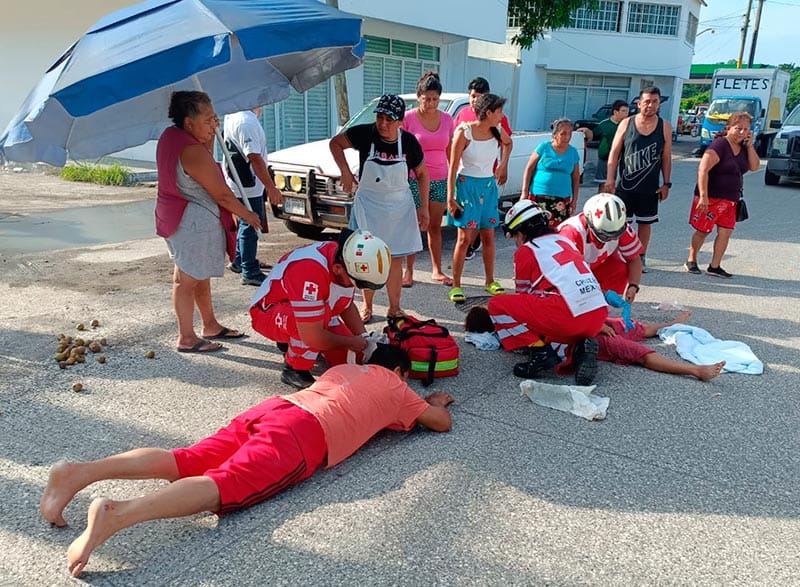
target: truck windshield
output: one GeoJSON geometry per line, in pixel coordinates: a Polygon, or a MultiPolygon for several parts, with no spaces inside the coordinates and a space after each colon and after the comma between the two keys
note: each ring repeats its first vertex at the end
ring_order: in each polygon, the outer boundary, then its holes
{"type": "MultiPolygon", "coordinates": [[[[342,130],[345,130],[353,126],[363,124],[370,124],[375,122],[376,117],[374,110],[379,98],[375,98],[369,102],[354,116],[345,124],[342,130]]],[[[416,108],[418,103],[416,98],[405,99],[407,110],[416,108]]],[[[450,100],[441,99],[438,108],[442,111],[447,111],[450,105],[450,100]]]]}
{"type": "Polygon", "coordinates": [[[706,113],[707,118],[716,118],[727,119],[735,112],[744,111],[755,117],[755,103],[753,100],[741,99],[719,99],[713,101],[706,113]]]}

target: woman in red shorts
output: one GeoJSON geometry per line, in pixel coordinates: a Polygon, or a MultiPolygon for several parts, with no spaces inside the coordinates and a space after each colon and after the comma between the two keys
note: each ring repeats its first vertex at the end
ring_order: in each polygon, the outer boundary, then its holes
{"type": "Polygon", "coordinates": [[[700,162],[689,223],[695,230],[691,240],[688,258],[684,266],[689,273],[701,274],[697,261],[697,255],[705,240],[716,225],[717,229],[711,261],[706,271],[710,275],[723,278],[732,278],[731,274],[724,270],[720,265],[736,223],[737,204],[742,195],[743,177],[744,172],[758,170],[760,161],[752,142],[751,115],[741,111],[731,114],[724,131],[708,146],[700,162]]]}

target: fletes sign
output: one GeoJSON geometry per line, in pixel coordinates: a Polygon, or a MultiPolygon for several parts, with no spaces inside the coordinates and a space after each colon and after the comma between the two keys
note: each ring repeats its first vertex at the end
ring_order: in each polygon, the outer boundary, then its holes
{"type": "Polygon", "coordinates": [[[756,91],[769,89],[771,78],[754,78],[732,77],[719,77],[714,80],[714,90],[751,90],[756,91]]]}

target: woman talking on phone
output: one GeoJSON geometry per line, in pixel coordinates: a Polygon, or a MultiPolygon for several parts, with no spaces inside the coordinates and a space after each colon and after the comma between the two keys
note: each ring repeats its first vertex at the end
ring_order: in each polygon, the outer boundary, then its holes
{"type": "Polygon", "coordinates": [[[697,261],[698,252],[713,228],[717,226],[717,235],[714,241],[712,259],[706,270],[709,275],[722,278],[731,278],[732,274],[721,268],[721,262],[736,224],[737,207],[742,195],[743,173],[759,169],[760,161],[752,142],[753,134],[750,128],[752,117],[748,112],[740,111],[731,114],[725,129],[713,140],[704,153],[698,169],[698,177],[689,222],[695,230],[690,243],[688,258],[684,266],[687,271],[694,274],[701,274],[697,261]]]}

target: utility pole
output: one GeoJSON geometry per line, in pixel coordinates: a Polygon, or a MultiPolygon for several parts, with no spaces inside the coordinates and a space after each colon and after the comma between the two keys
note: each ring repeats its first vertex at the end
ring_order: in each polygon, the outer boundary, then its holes
{"type": "Polygon", "coordinates": [[[758,5],[756,11],[755,17],[753,34],[751,42],[750,52],[748,64],[748,68],[752,68],[753,66],[760,23],[760,20],[764,2],[764,0],[758,0],[758,5]]]}
{"type": "Polygon", "coordinates": [[[742,65],[745,47],[748,28],[749,28],[749,20],[750,14],[752,7],[752,0],[748,0],[747,10],[744,16],[744,21],[742,29],[742,34],[739,53],[737,61],[737,69],[742,67],[742,65]]]}

